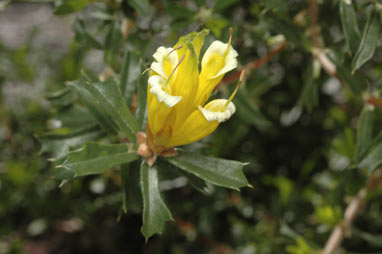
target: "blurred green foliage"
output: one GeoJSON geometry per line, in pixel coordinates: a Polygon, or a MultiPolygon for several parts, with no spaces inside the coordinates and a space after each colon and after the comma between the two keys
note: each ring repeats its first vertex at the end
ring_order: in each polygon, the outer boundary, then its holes
{"type": "MultiPolygon", "coordinates": [[[[68,42],[57,45],[43,42],[48,31],[32,25],[22,43],[7,43],[10,30],[0,29],[0,253],[72,253],[258,253],[263,254],[286,253],[317,253],[324,245],[333,227],[341,221],[348,202],[364,185],[369,174],[382,165],[380,128],[382,121],[381,100],[381,2],[364,0],[319,0],[316,21],[312,1],[294,0],[232,0],[140,1],[136,0],[76,1],[48,1],[7,1],[0,3],[0,16],[9,18],[8,23],[0,21],[0,28],[7,26],[15,32],[24,25],[11,19],[12,15],[28,15],[39,7],[49,8],[50,19],[59,19],[74,32],[67,34],[68,42]],[[229,28],[233,28],[233,46],[239,53],[240,69],[267,56],[285,40],[285,47],[260,66],[251,69],[234,102],[238,112],[212,135],[197,143],[189,145],[185,149],[208,155],[246,162],[244,172],[253,188],[244,188],[239,192],[214,186],[189,175],[176,172],[169,167],[159,171],[161,182],[158,187],[175,220],[166,224],[163,233],[150,239],[147,244],[140,233],[142,202],[140,195],[138,162],[108,170],[101,174],[68,180],[73,173],[54,167],[62,163],[68,152],[81,147],[85,141],[98,140],[114,143],[120,140],[114,124],[103,112],[97,110],[88,94],[75,91],[65,84],[69,81],[93,81],[112,76],[120,81],[124,98],[132,110],[144,103],[145,91],[140,90],[141,74],[152,62],[152,54],[159,45],[172,46],[181,35],[204,28],[213,31],[206,39],[206,45],[216,39],[227,41],[229,28]],[[336,67],[336,74],[331,76],[316,54],[318,46],[336,67]]],[[[382,207],[382,189],[378,188],[368,195],[364,208],[342,245],[343,253],[377,253],[381,251],[382,207]]],[[[217,97],[228,97],[234,86],[231,82],[223,82],[215,93],[217,97]]],[[[142,125],[145,116],[142,110],[135,113],[142,125]]]]}

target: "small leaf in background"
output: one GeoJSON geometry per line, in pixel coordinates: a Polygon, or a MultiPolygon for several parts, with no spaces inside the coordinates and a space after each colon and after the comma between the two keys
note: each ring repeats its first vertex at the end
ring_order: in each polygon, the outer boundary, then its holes
{"type": "Polygon", "coordinates": [[[308,111],[311,112],[314,107],[318,105],[319,101],[319,85],[318,81],[317,83],[313,74],[313,61],[312,63],[307,69],[304,79],[304,86],[300,95],[300,97],[297,104],[305,106],[308,111]]]}
{"type": "Polygon", "coordinates": [[[77,147],[81,145],[85,142],[91,140],[96,140],[102,138],[106,134],[100,130],[98,126],[93,126],[87,128],[69,133],[63,134],[46,134],[38,137],[41,143],[41,148],[40,153],[48,152],[52,155],[51,159],[57,159],[65,157],[71,148],[77,147]]]}
{"type": "Polygon", "coordinates": [[[74,102],[77,97],[76,95],[72,90],[68,88],[64,88],[64,89],[58,91],[51,94],[47,96],[47,98],[52,105],[58,107],[65,107],[70,105],[74,102]]]}
{"type": "Polygon", "coordinates": [[[72,29],[73,30],[75,34],[75,38],[78,42],[86,44],[90,46],[91,47],[98,49],[102,49],[103,47],[92,35],[91,36],[87,30],[86,31],[85,23],[84,21],[78,18],[73,22],[72,29]]]}
{"type": "Polygon", "coordinates": [[[344,33],[348,50],[350,52],[353,54],[357,51],[361,37],[357,21],[357,15],[354,9],[353,3],[352,2],[348,3],[344,0],[340,0],[340,14],[342,26],[344,33]]]}
{"type": "Polygon", "coordinates": [[[177,4],[171,4],[173,3],[169,4],[165,7],[165,12],[169,15],[174,18],[183,20],[184,19],[189,19],[195,16],[196,12],[183,5],[177,4]]]}
{"type": "Polygon", "coordinates": [[[56,7],[56,8],[54,12],[55,15],[63,15],[70,14],[70,13],[78,11],[84,8],[88,5],[89,1],[90,0],[64,0],[62,4],[56,7]]]}
{"type": "Polygon", "coordinates": [[[85,80],[81,79],[81,80],[74,81],[72,82],[68,82],[67,85],[73,89],[79,96],[82,102],[85,104],[89,111],[94,117],[100,126],[106,131],[110,133],[114,133],[116,129],[117,128],[112,120],[102,107],[98,106],[96,98],[88,91],[88,85],[85,80]]]}
{"type": "Polygon", "coordinates": [[[74,104],[73,106],[64,108],[60,111],[55,114],[53,118],[48,121],[48,125],[52,125],[53,128],[67,128],[73,130],[77,130],[96,125],[97,123],[93,117],[87,110],[82,107],[78,105],[74,104]]]}
{"type": "Polygon", "coordinates": [[[283,34],[288,42],[289,43],[293,43],[307,50],[310,50],[312,46],[311,45],[311,40],[306,37],[304,30],[299,27],[288,20],[281,19],[277,17],[273,17],[273,19],[266,20],[268,25],[270,29],[275,31],[278,34],[283,34]]]}
{"type": "Polygon", "coordinates": [[[377,247],[382,248],[382,234],[378,234],[374,233],[372,234],[358,230],[359,229],[355,229],[353,230],[352,230],[354,235],[355,235],[361,238],[369,243],[373,246],[377,247]]]}
{"type": "Polygon", "coordinates": [[[216,1],[213,8],[214,8],[214,10],[218,12],[223,10],[233,5],[238,2],[240,1],[238,0],[216,0],[216,1]]]}
{"type": "Polygon", "coordinates": [[[246,94],[243,89],[240,89],[235,97],[233,101],[237,109],[236,113],[240,119],[246,123],[254,126],[260,129],[261,130],[263,130],[271,126],[271,122],[263,116],[259,109],[256,105],[252,103],[246,94]]]}
{"type": "Polygon", "coordinates": [[[206,181],[216,185],[233,189],[237,190],[241,187],[248,186],[248,182],[245,176],[242,171],[245,164],[241,162],[229,160],[210,157],[200,155],[184,151],[179,151],[177,156],[172,157],[167,159],[171,164],[206,181]]]}
{"type": "Polygon", "coordinates": [[[338,75],[345,83],[346,87],[348,87],[353,93],[357,95],[361,93],[365,86],[365,80],[356,73],[352,75],[351,72],[351,67],[349,64],[349,60],[346,56],[344,59],[339,59],[335,57],[329,56],[329,57],[333,62],[336,66],[336,71],[338,75]]]}
{"type": "Polygon", "coordinates": [[[58,180],[65,181],[69,180],[73,178],[74,178],[75,174],[73,170],[69,169],[59,166],[57,166],[54,171],[54,178],[58,180]]]}
{"type": "Polygon", "coordinates": [[[139,82],[142,75],[142,65],[141,60],[138,55],[134,52],[126,49],[122,68],[120,81],[120,85],[122,93],[126,98],[127,105],[131,106],[132,99],[135,92],[138,87],[140,82],[139,82]]]}
{"type": "Polygon", "coordinates": [[[288,254],[310,254],[314,253],[310,246],[309,245],[303,237],[299,236],[295,239],[296,241],[296,245],[287,245],[285,249],[288,254]]]}
{"type": "Polygon", "coordinates": [[[204,23],[206,27],[211,30],[211,31],[217,38],[221,38],[222,30],[228,27],[229,23],[229,21],[224,18],[217,15],[207,18],[204,23]]]}
{"type": "Polygon", "coordinates": [[[140,129],[144,129],[146,125],[145,121],[147,113],[146,107],[147,109],[147,78],[143,77],[141,77],[141,79],[136,83],[137,87],[137,92],[138,102],[137,109],[135,115],[136,119],[140,126],[140,129]]]}
{"type": "Polygon", "coordinates": [[[128,143],[118,144],[108,144],[90,143],[86,143],[83,148],[69,153],[67,158],[60,167],[67,168],[65,169],[72,170],[78,176],[88,175],[93,174],[99,174],[113,167],[121,164],[130,162],[138,159],[138,156],[136,152],[136,147],[132,144],[128,143]]]}
{"type": "Polygon", "coordinates": [[[122,42],[122,35],[121,26],[119,22],[115,20],[110,26],[108,33],[106,34],[104,46],[104,57],[105,63],[109,66],[113,66],[113,63],[117,62],[117,58],[122,42]]]}
{"type": "Polygon", "coordinates": [[[357,163],[364,158],[367,153],[369,147],[368,146],[372,139],[373,130],[374,116],[375,112],[370,110],[366,105],[359,116],[357,128],[356,143],[354,158],[354,161],[357,163]]]}
{"type": "Polygon", "coordinates": [[[352,61],[352,74],[361,67],[370,59],[373,57],[375,50],[377,46],[378,36],[380,30],[381,24],[377,13],[374,9],[369,16],[363,33],[361,42],[357,51],[352,61]]]}
{"type": "Polygon", "coordinates": [[[141,188],[143,199],[143,225],[141,229],[143,235],[145,236],[146,240],[153,235],[162,232],[165,221],[173,220],[172,216],[166,205],[160,195],[158,173],[157,168],[148,166],[145,162],[142,162],[140,172],[140,176],[141,188]]]}
{"type": "Polygon", "coordinates": [[[149,15],[150,8],[150,4],[149,4],[148,0],[127,0],[127,3],[137,11],[140,15],[144,15],[145,16],[149,15]]]}
{"type": "Polygon", "coordinates": [[[366,168],[367,170],[372,171],[382,164],[382,155],[381,157],[382,151],[382,142],[380,142],[364,159],[360,162],[358,166],[362,168],[366,168]]]}
{"type": "Polygon", "coordinates": [[[315,215],[317,219],[319,222],[327,225],[330,227],[334,227],[342,218],[342,212],[340,206],[323,205],[321,206],[316,207],[315,211],[315,215]]]}

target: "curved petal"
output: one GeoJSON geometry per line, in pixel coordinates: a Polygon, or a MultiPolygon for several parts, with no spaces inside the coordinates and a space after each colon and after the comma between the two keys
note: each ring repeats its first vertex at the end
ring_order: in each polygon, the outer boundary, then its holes
{"type": "Polygon", "coordinates": [[[169,142],[166,146],[170,147],[188,144],[199,140],[205,137],[210,134],[218,127],[219,123],[223,122],[229,119],[235,111],[235,107],[233,103],[227,100],[223,99],[219,99],[209,102],[204,108],[200,107],[193,112],[179,129],[175,130],[169,142]]]}
{"type": "Polygon", "coordinates": [[[195,101],[194,105],[198,106],[203,105],[208,99],[211,93],[218,83],[220,82],[224,75],[226,73],[237,67],[237,59],[238,54],[229,43],[224,43],[220,41],[214,41],[207,50],[204,55],[202,61],[202,70],[199,79],[199,86],[197,95],[195,101]]]}
{"type": "MultiPolygon", "coordinates": [[[[151,64],[150,68],[158,74],[167,79],[170,75],[171,73],[174,69],[178,62],[178,56],[174,49],[172,48],[166,48],[162,46],[156,50],[156,51],[153,56],[153,57],[156,61],[151,64]]],[[[176,76],[176,72],[175,70],[174,76],[176,76]]]]}
{"type": "Polygon", "coordinates": [[[228,100],[224,99],[216,99],[218,100],[214,100],[207,104],[204,108],[200,106],[199,105],[199,109],[207,120],[210,121],[217,121],[220,123],[226,121],[235,113],[236,109],[235,105],[231,102],[228,102],[228,100]],[[226,107],[227,101],[228,105],[226,107]]]}
{"type": "Polygon", "coordinates": [[[220,41],[214,41],[209,47],[205,53],[202,59],[202,74],[205,74],[205,79],[213,79],[223,75],[233,69],[237,67],[237,58],[238,54],[234,48],[228,43],[224,43],[220,41]]]}
{"type": "Polygon", "coordinates": [[[181,96],[173,96],[171,95],[163,89],[166,85],[165,86],[166,81],[162,77],[158,75],[154,75],[149,78],[148,82],[150,86],[150,90],[149,90],[152,94],[156,95],[156,97],[159,102],[163,102],[166,106],[171,107],[175,106],[182,98],[181,96]]]}

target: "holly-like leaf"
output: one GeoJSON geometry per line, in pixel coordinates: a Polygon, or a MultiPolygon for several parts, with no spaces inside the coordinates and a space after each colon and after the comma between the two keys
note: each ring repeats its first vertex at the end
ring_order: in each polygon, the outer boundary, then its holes
{"type": "Polygon", "coordinates": [[[158,172],[156,168],[152,166],[148,166],[145,162],[142,162],[140,171],[141,187],[142,194],[143,198],[143,225],[141,229],[142,234],[145,236],[146,240],[153,235],[157,233],[161,233],[165,222],[173,219],[171,214],[163,200],[160,194],[159,185],[158,172]]]}
{"type": "Polygon", "coordinates": [[[377,46],[378,36],[381,26],[379,18],[377,14],[377,11],[373,10],[370,14],[362,36],[362,39],[356,54],[352,62],[352,74],[361,67],[370,59],[373,57],[375,50],[377,46]]]}
{"type": "MultiPolygon", "coordinates": [[[[86,96],[91,95],[88,99],[94,100],[90,102],[97,112],[101,112],[102,119],[105,118],[103,112],[106,112],[109,118],[114,120],[114,121],[122,132],[130,141],[134,142],[137,133],[139,129],[139,125],[136,119],[134,118],[123,97],[119,86],[114,79],[109,79],[104,82],[98,82],[90,83],[85,81],[83,82],[78,82],[76,87],[80,87],[82,94],[83,92],[86,96]]],[[[101,119],[102,122],[106,120],[101,119]]]]}
{"type": "Polygon", "coordinates": [[[110,133],[116,132],[115,131],[117,127],[116,126],[110,117],[104,109],[98,104],[96,99],[88,90],[89,85],[87,83],[84,79],[80,79],[80,80],[69,82],[66,84],[70,87],[78,94],[82,102],[85,104],[89,111],[94,117],[99,125],[106,131],[110,133]]]}
{"type": "Polygon", "coordinates": [[[102,144],[89,142],[85,144],[83,148],[69,153],[67,158],[60,167],[67,168],[65,169],[71,170],[78,176],[94,174],[99,174],[113,167],[124,163],[128,163],[135,160],[139,158],[137,154],[136,148],[133,144],[129,143],[117,144],[102,144]]]}
{"type": "Polygon", "coordinates": [[[382,155],[381,157],[382,151],[382,142],[380,139],[380,143],[376,145],[376,147],[370,151],[370,153],[360,162],[358,166],[362,168],[365,168],[371,171],[375,170],[378,166],[382,165],[382,155]]]}
{"type": "Polygon", "coordinates": [[[245,176],[242,171],[245,164],[241,162],[230,160],[223,159],[204,156],[184,151],[177,151],[180,153],[178,155],[167,159],[168,161],[175,166],[204,180],[211,183],[216,185],[233,189],[237,190],[241,187],[248,186],[248,182],[245,176]]]}
{"type": "Polygon", "coordinates": [[[357,48],[358,48],[361,37],[357,21],[357,15],[354,9],[353,3],[348,4],[346,1],[342,0],[340,2],[340,14],[342,26],[344,33],[348,50],[353,53],[356,52],[357,48]]]}
{"type": "Polygon", "coordinates": [[[77,147],[81,145],[85,142],[91,140],[96,140],[104,136],[106,134],[97,126],[92,126],[80,130],[68,133],[62,134],[46,134],[38,137],[41,143],[41,148],[40,153],[44,153],[46,152],[51,154],[53,159],[57,159],[65,157],[71,148],[77,147]]]}

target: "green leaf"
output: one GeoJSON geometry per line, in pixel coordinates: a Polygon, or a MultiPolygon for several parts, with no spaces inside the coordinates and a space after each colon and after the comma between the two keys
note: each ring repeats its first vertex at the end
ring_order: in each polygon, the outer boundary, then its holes
{"type": "Polygon", "coordinates": [[[352,62],[352,74],[357,70],[369,60],[373,57],[377,44],[379,31],[381,25],[376,11],[374,9],[370,14],[362,36],[362,39],[356,54],[352,62]]]}
{"type": "Polygon", "coordinates": [[[146,240],[153,235],[157,233],[161,233],[165,222],[173,219],[171,214],[161,197],[159,189],[159,185],[158,172],[156,168],[148,166],[145,162],[142,162],[140,172],[140,176],[141,188],[143,199],[143,225],[141,229],[142,234],[145,236],[146,240]]]}
{"type": "Polygon", "coordinates": [[[127,182],[129,169],[129,164],[125,164],[121,165],[120,173],[121,177],[121,181],[122,199],[122,209],[124,213],[127,213],[128,209],[128,186],[127,182]]]}
{"type": "Polygon", "coordinates": [[[370,171],[372,171],[382,164],[382,142],[380,142],[359,164],[359,167],[364,168],[365,168],[370,171]]]}
{"type": "Polygon", "coordinates": [[[77,97],[75,93],[70,89],[69,88],[65,88],[63,89],[58,91],[50,94],[46,97],[49,101],[53,105],[57,107],[65,107],[74,103],[74,102],[77,97]]]}
{"type": "Polygon", "coordinates": [[[264,117],[257,106],[252,103],[246,93],[243,89],[240,89],[237,94],[234,100],[234,103],[237,108],[237,109],[236,113],[241,120],[250,125],[251,125],[255,126],[261,130],[263,130],[271,126],[271,122],[264,117]]]}
{"type": "Polygon", "coordinates": [[[146,17],[149,13],[150,8],[150,4],[149,4],[148,0],[127,0],[128,4],[136,10],[140,15],[145,15],[146,17]]]}
{"type": "Polygon", "coordinates": [[[59,166],[57,166],[55,170],[55,176],[54,174],[55,179],[63,181],[72,179],[73,177],[74,179],[75,174],[73,170],[69,169],[59,166]]]}
{"type": "Polygon", "coordinates": [[[104,51],[104,59],[106,64],[113,67],[113,63],[117,62],[117,58],[122,42],[122,34],[119,22],[115,21],[111,25],[109,30],[105,38],[104,51]]]}
{"type": "Polygon", "coordinates": [[[304,78],[304,86],[302,90],[297,104],[305,106],[308,111],[311,112],[313,108],[314,107],[318,105],[319,101],[319,85],[315,80],[313,74],[313,62],[312,62],[307,69],[306,74],[304,78]]]}
{"type": "Polygon", "coordinates": [[[78,18],[73,22],[72,28],[75,34],[75,39],[79,42],[84,43],[88,45],[97,49],[102,49],[103,47],[94,37],[87,32],[84,21],[78,18]]]}
{"type": "Polygon", "coordinates": [[[358,95],[363,89],[365,83],[363,79],[356,73],[352,76],[350,72],[351,66],[350,68],[348,58],[346,58],[342,61],[339,61],[339,59],[336,59],[330,56],[328,57],[335,63],[336,67],[336,71],[340,78],[342,78],[344,82],[345,82],[347,86],[353,93],[358,95]]]}
{"type": "Polygon", "coordinates": [[[113,167],[124,163],[128,163],[135,160],[139,158],[137,154],[136,147],[135,145],[130,143],[116,144],[103,144],[91,142],[85,144],[83,148],[69,153],[67,159],[60,166],[69,170],[73,170],[76,175],[79,176],[102,173],[107,170],[113,167]]]}
{"type": "Polygon", "coordinates": [[[214,7],[214,10],[217,12],[221,11],[229,7],[234,4],[235,4],[240,1],[238,0],[216,0],[214,7]]]}
{"type": "Polygon", "coordinates": [[[96,101],[97,105],[105,111],[115,122],[126,137],[130,139],[131,143],[135,141],[136,135],[139,130],[139,124],[130,111],[123,97],[119,86],[114,79],[109,79],[104,82],[96,82],[85,86],[88,91],[92,94],[96,101]]]}
{"type": "Polygon", "coordinates": [[[175,174],[178,176],[183,176],[187,178],[189,182],[189,184],[197,190],[204,194],[208,194],[212,191],[211,190],[210,186],[207,185],[205,181],[198,177],[186,171],[180,170],[175,166],[169,163],[169,161],[163,158],[159,157],[155,165],[159,168],[160,172],[172,172],[170,173],[175,174]]]}
{"type": "Polygon", "coordinates": [[[206,181],[216,185],[233,189],[237,190],[241,187],[248,186],[248,182],[245,176],[242,171],[242,167],[246,164],[241,162],[230,160],[216,158],[204,156],[184,151],[177,151],[180,153],[178,155],[167,159],[171,164],[206,181]]]}
{"type": "Polygon", "coordinates": [[[67,107],[58,112],[50,121],[54,124],[58,124],[60,128],[68,128],[73,130],[78,129],[84,129],[82,128],[93,126],[97,124],[97,123],[93,117],[87,110],[82,107],[78,105],[74,105],[70,107],[67,107]]]}
{"type": "Polygon", "coordinates": [[[127,49],[125,53],[120,82],[120,85],[122,93],[126,98],[128,106],[129,104],[130,106],[135,91],[139,84],[140,79],[142,75],[142,67],[141,60],[137,54],[127,49]]]}
{"type": "Polygon", "coordinates": [[[354,158],[354,162],[358,162],[363,159],[366,155],[369,148],[369,145],[372,139],[373,129],[374,115],[374,111],[371,111],[366,105],[362,111],[359,118],[357,128],[356,144],[354,158]]]}
{"type": "Polygon", "coordinates": [[[276,33],[283,34],[288,42],[288,43],[291,42],[307,50],[310,50],[312,46],[311,41],[307,38],[305,34],[305,30],[304,30],[291,22],[291,21],[285,19],[281,19],[276,16],[273,17],[273,18],[267,21],[270,26],[270,29],[275,30],[276,33]]]}
{"type": "Polygon", "coordinates": [[[356,52],[357,48],[358,48],[361,37],[357,21],[357,15],[354,9],[353,3],[347,4],[345,0],[341,0],[340,3],[340,14],[342,26],[344,33],[348,50],[353,53],[356,52]]]}
{"type": "Polygon", "coordinates": [[[146,128],[145,127],[145,120],[147,112],[146,107],[147,109],[147,79],[146,77],[142,77],[138,80],[137,84],[137,88],[138,104],[135,116],[138,122],[142,129],[146,128]]]}
{"type": "Polygon", "coordinates": [[[117,127],[116,127],[114,123],[110,117],[100,105],[98,104],[96,99],[88,90],[89,84],[88,86],[87,82],[83,79],[75,81],[71,82],[68,82],[67,85],[73,89],[79,96],[82,102],[85,104],[89,111],[94,117],[100,126],[106,131],[110,133],[114,133],[117,127]]]}
{"type": "Polygon", "coordinates": [[[174,18],[181,19],[189,19],[195,16],[196,12],[190,9],[183,5],[177,4],[171,4],[173,3],[169,4],[165,7],[165,12],[170,16],[174,18]]]}
{"type": "Polygon", "coordinates": [[[53,159],[57,159],[65,157],[71,148],[77,147],[81,145],[86,141],[92,140],[96,140],[106,135],[100,130],[98,126],[93,126],[84,129],[69,133],[61,134],[46,134],[38,137],[41,144],[41,148],[40,153],[44,153],[47,152],[51,154],[53,159]]]}
{"type": "Polygon", "coordinates": [[[73,12],[78,11],[84,8],[88,5],[89,1],[87,0],[65,0],[61,5],[57,6],[54,12],[55,15],[64,15],[69,14],[73,12]]]}

